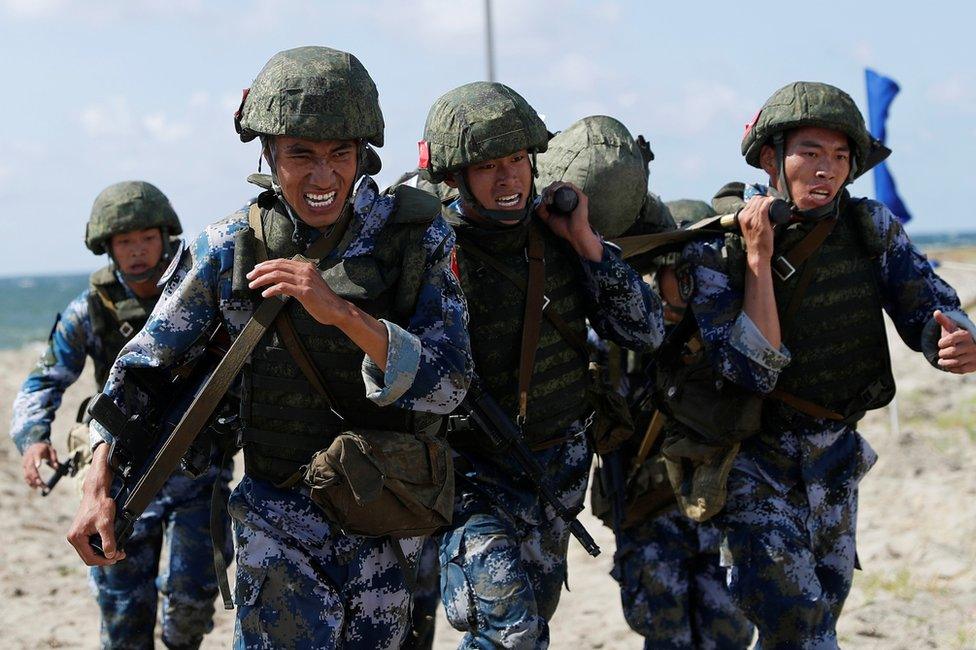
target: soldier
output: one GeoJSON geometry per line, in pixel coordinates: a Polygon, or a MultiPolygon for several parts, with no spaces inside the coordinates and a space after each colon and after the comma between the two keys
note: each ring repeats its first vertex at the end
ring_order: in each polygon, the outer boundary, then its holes
{"type": "MultiPolygon", "coordinates": [[[[736,650],[749,647],[753,636],[753,626],[731,601],[719,555],[720,532],[711,522],[694,522],[678,508],[662,454],[662,417],[650,402],[654,378],[652,354],[628,360],[626,377],[627,395],[638,434],[625,442],[615,456],[604,459],[604,468],[595,476],[591,498],[595,513],[614,528],[617,546],[612,574],[620,585],[623,610],[629,626],[645,638],[645,650],[671,648],[736,650]],[[623,485],[614,486],[611,463],[620,463],[616,474],[623,485]]],[[[660,233],[687,227],[716,213],[706,202],[685,199],[664,204],[648,199],[640,219],[624,236],[660,233]]],[[[677,252],[663,255],[645,255],[627,259],[641,273],[653,275],[664,305],[666,328],[670,332],[683,318],[686,306],[679,289],[674,268],[677,252]]]]}
{"type": "MultiPolygon", "coordinates": [[[[579,203],[569,216],[555,216],[543,201],[536,201],[533,179],[535,155],[547,149],[548,133],[540,118],[520,95],[500,83],[477,82],[456,88],[436,100],[427,117],[419,165],[426,180],[449,183],[460,195],[445,211],[458,237],[457,269],[471,312],[470,330],[476,369],[486,389],[519,425],[553,489],[567,509],[580,510],[592,454],[584,433],[588,355],[585,344],[585,316],[603,336],[640,349],[654,348],[663,336],[659,302],[639,278],[590,227],[586,196],[578,192],[579,203]]],[[[466,632],[462,647],[546,648],[549,641],[548,622],[555,611],[566,572],[568,525],[543,506],[531,483],[508,461],[483,445],[484,433],[456,431],[455,447],[460,450],[454,523],[444,535],[440,549],[442,599],[451,626],[466,632]]]]}
{"type": "MultiPolygon", "coordinates": [[[[123,409],[141,398],[129,375],[144,367],[172,367],[212,324],[219,321],[236,338],[255,311],[254,302],[283,296],[287,303],[254,350],[243,374],[242,418],[245,476],[229,499],[237,543],[235,648],[397,648],[406,633],[409,607],[408,576],[420,550],[421,537],[396,539],[343,532],[357,523],[327,510],[330,484],[342,495],[357,469],[340,467],[323,489],[310,489],[304,467],[341,444],[346,458],[356,455],[353,442],[392,440],[411,450],[439,429],[441,418],[413,412],[447,413],[457,406],[466,388],[471,369],[464,300],[449,264],[454,236],[439,214],[438,201],[410,187],[382,195],[369,175],[378,172],[384,125],[375,85],[362,64],[351,54],[323,47],[303,47],[277,53],[257,75],[234,120],[243,142],[259,138],[272,175],[251,178],[266,189],[250,207],[208,226],[177,265],[151,322],[123,350],[104,391],[123,409]]],[[[69,539],[87,564],[111,564],[119,560],[111,530],[114,505],[108,498],[104,445],[96,444],[93,464],[69,539]],[[90,534],[100,533],[106,557],[96,556],[86,541],[90,534]]],[[[438,460],[424,443],[423,468],[405,461],[405,470],[419,480],[429,461],[438,460]]],[[[381,476],[361,488],[366,491],[386,490],[381,476]]],[[[368,467],[377,457],[359,455],[358,467],[368,467]]]]}
{"type": "MultiPolygon", "coordinates": [[[[23,385],[15,401],[11,435],[23,456],[24,479],[32,487],[43,485],[37,470],[42,460],[56,468],[59,460],[50,439],[51,424],[65,390],[78,379],[88,356],[92,359],[96,382],[101,389],[120,350],[145,323],[160,294],[157,283],[171,257],[177,250],[181,225],[168,199],[153,184],[131,181],[109,186],[96,197],[86,231],[86,245],[94,254],[108,253],[112,263],[92,274],[89,288],[71,302],[58,318],[43,356],[23,385]]],[[[196,648],[211,629],[217,588],[210,541],[210,500],[215,481],[226,499],[231,469],[213,466],[197,481],[174,475],[138,522],[128,546],[129,561],[119,565],[91,567],[91,578],[102,615],[101,638],[103,648],[143,648],[152,646],[157,606],[157,574],[164,542],[169,554],[168,565],[158,577],[158,590],[163,594],[162,639],[168,648],[196,648]]],[[[76,441],[88,453],[87,425],[80,426],[86,433],[76,441]]],[[[229,521],[224,519],[225,539],[229,539],[229,521]]],[[[224,549],[228,560],[232,549],[224,549]]]]}
{"type": "Polygon", "coordinates": [[[958,374],[976,370],[975,328],[960,307],[956,294],[934,271],[887,208],[876,201],[851,198],[844,187],[878,160],[879,145],[871,139],[853,99],[837,88],[821,83],[795,82],[775,92],[747,128],[741,146],[747,162],[768,174],[770,186],[745,186],[739,222],[742,236],[717,237],[687,245],[689,299],[715,379],[710,380],[712,412],[721,412],[732,394],[740,414],[754,409],[729,387],[763,396],[752,422],[735,425],[756,433],[744,439],[728,474],[726,506],[715,521],[722,530],[733,600],[757,626],[762,648],[837,648],[836,627],[856,567],[855,538],[858,482],[876,461],[876,454],[854,428],[866,410],[882,407],[895,395],[882,311],[888,312],[905,344],[922,352],[935,367],[958,374]],[[789,201],[795,210],[793,222],[773,228],[767,213],[775,196],[789,201]]]}

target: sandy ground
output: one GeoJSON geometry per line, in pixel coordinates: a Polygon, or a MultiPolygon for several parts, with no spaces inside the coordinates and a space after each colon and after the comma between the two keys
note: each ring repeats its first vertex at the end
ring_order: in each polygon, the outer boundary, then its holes
{"type": "MultiPolygon", "coordinates": [[[[976,376],[958,377],[939,373],[893,336],[892,353],[900,391],[897,400],[898,428],[894,428],[891,408],[872,413],[860,428],[882,457],[862,484],[859,527],[859,554],[864,570],[856,575],[854,587],[839,626],[844,648],[976,648],[976,376]]],[[[1,444],[0,457],[0,648],[72,647],[92,648],[98,645],[98,612],[88,587],[86,570],[64,538],[77,502],[71,485],[61,485],[53,495],[44,499],[22,484],[19,457],[11,444],[1,444]]],[[[605,552],[597,559],[590,558],[575,541],[570,543],[570,592],[565,592],[551,627],[553,648],[641,648],[642,640],[625,626],[615,582],[608,576],[613,548],[612,535],[586,512],[583,521],[605,552]]],[[[41,347],[0,352],[0,422],[9,422],[12,399],[41,347]]],[[[952,252],[941,272],[959,291],[965,303],[976,299],[976,265],[976,253],[952,252]]],[[[55,441],[63,451],[66,428],[80,400],[94,388],[88,372],[67,394],[56,428],[55,441]]],[[[214,632],[205,639],[204,648],[230,647],[234,613],[218,610],[214,632]]],[[[458,638],[440,613],[436,649],[456,648],[458,638]]]]}

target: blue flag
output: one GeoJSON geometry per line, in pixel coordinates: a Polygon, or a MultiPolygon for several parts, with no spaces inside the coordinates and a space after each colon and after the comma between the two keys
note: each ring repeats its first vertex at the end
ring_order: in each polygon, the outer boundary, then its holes
{"type": "MultiPolygon", "coordinates": [[[[870,69],[865,69],[866,77],[870,133],[881,142],[885,144],[886,134],[886,122],[890,105],[900,89],[895,81],[879,74],[870,69]]],[[[909,222],[911,216],[898,194],[894,180],[889,171],[885,161],[874,167],[875,190],[877,200],[885,204],[902,223],[909,222]]]]}

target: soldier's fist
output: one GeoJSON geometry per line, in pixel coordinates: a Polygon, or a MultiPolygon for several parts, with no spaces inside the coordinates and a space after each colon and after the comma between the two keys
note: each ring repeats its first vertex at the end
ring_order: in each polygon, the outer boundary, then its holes
{"type": "Polygon", "coordinates": [[[939,354],[938,365],[944,370],[959,374],[964,374],[976,370],[976,342],[969,331],[961,327],[941,311],[936,310],[932,315],[941,328],[941,337],[938,342],[939,354]]]}

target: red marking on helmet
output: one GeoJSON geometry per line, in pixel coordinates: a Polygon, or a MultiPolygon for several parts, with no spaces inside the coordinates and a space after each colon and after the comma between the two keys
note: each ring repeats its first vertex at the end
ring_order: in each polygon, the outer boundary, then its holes
{"type": "Polygon", "coordinates": [[[450,265],[451,271],[455,277],[460,283],[460,274],[459,267],[457,259],[457,249],[452,247],[451,254],[451,258],[450,265]]]}
{"type": "Polygon", "coordinates": [[[234,128],[236,128],[239,134],[241,131],[241,117],[244,113],[244,102],[247,98],[247,94],[252,91],[250,88],[245,88],[241,93],[241,103],[234,112],[234,128]]]}
{"type": "Polygon", "coordinates": [[[430,157],[429,146],[425,139],[418,141],[419,156],[418,165],[418,169],[430,169],[430,157]]]}
{"type": "Polygon", "coordinates": [[[755,113],[755,114],[747,124],[745,124],[743,137],[749,133],[758,121],[759,117],[761,113],[761,110],[755,113]]]}

